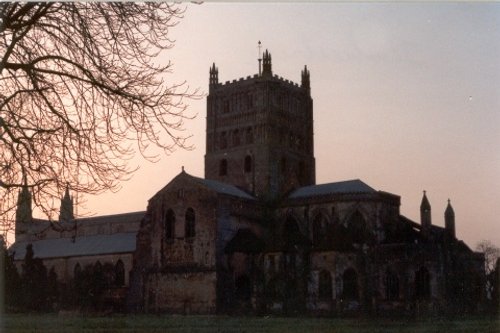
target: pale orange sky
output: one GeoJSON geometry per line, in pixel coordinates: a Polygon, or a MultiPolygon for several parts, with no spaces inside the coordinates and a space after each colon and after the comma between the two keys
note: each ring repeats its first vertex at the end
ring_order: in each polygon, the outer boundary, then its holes
{"type": "MultiPolygon", "coordinates": [[[[500,204],[497,193],[500,187],[500,3],[352,3],[316,3],[308,4],[286,3],[267,4],[263,3],[206,3],[201,5],[189,5],[185,17],[171,33],[177,44],[158,60],[162,62],[170,60],[174,63],[174,73],[166,78],[173,82],[187,80],[189,85],[208,92],[208,70],[213,61],[219,68],[219,78],[222,82],[257,73],[257,41],[271,52],[274,73],[300,83],[300,71],[306,64],[310,70],[315,123],[315,150],[318,184],[358,178],[376,189],[401,195],[401,213],[419,223],[419,207],[423,189],[427,190],[432,209],[433,224],[444,226],[444,211],[449,197],[455,210],[457,235],[473,248],[481,239],[488,239],[500,246],[500,204]]],[[[186,133],[193,135],[191,142],[197,147],[194,151],[178,151],[154,164],[139,158],[133,161],[141,167],[132,180],[124,183],[120,192],[87,198],[86,210],[98,215],[146,210],[147,201],[185,167],[188,173],[203,177],[203,159],[205,151],[205,100],[190,102],[190,112],[197,114],[197,118],[186,123],[186,133]]]]}

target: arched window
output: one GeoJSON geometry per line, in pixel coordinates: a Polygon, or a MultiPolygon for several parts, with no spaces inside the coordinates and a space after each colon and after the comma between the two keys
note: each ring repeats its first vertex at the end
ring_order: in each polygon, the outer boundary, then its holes
{"type": "Polygon", "coordinates": [[[285,224],[283,232],[283,236],[285,241],[286,247],[294,249],[294,247],[295,249],[297,244],[301,244],[302,240],[302,236],[298,225],[297,222],[294,217],[290,216],[288,216],[285,224]]]}
{"type": "Polygon", "coordinates": [[[114,284],[117,286],[124,286],[125,284],[125,270],[124,265],[121,259],[116,263],[115,268],[115,273],[114,284]]]}
{"type": "Polygon", "coordinates": [[[397,300],[399,297],[399,279],[397,275],[397,274],[390,270],[387,270],[385,278],[385,287],[386,299],[389,300],[397,300]]]}
{"type": "Polygon", "coordinates": [[[246,144],[252,144],[254,140],[253,135],[253,129],[250,127],[248,127],[246,131],[246,132],[245,138],[246,144]]]}
{"type": "Polygon", "coordinates": [[[252,170],[252,157],[248,155],[245,157],[244,164],[244,172],[246,173],[250,173],[252,170]]]}
{"type": "Polygon", "coordinates": [[[220,162],[219,167],[219,175],[222,176],[226,176],[227,174],[228,169],[227,165],[227,161],[226,159],[222,159],[220,162]]]}
{"type": "Polygon", "coordinates": [[[220,149],[226,149],[227,147],[227,138],[226,131],[225,133],[224,131],[220,133],[220,140],[219,145],[220,149]]]}
{"type": "Polygon", "coordinates": [[[362,244],[368,242],[368,235],[367,224],[362,214],[357,210],[351,215],[347,227],[352,238],[353,243],[357,243],[362,244]]]}
{"type": "Polygon", "coordinates": [[[345,299],[349,300],[358,299],[358,287],[357,274],[355,270],[351,268],[349,268],[344,272],[343,277],[343,289],[342,298],[345,299]]]}
{"type": "Polygon", "coordinates": [[[171,240],[175,238],[175,214],[172,209],[169,209],[166,214],[165,217],[165,236],[166,240],[171,240]]]}
{"type": "Polygon", "coordinates": [[[248,107],[251,108],[254,106],[253,100],[253,96],[249,94],[247,98],[248,107]]]}
{"type": "Polygon", "coordinates": [[[191,238],[195,237],[195,213],[193,209],[189,207],[186,211],[185,216],[185,238],[191,238]]]}
{"type": "Polygon", "coordinates": [[[287,169],[287,162],[286,157],[282,157],[281,160],[280,164],[281,172],[282,174],[286,173],[287,169]]]}
{"type": "Polygon", "coordinates": [[[298,167],[298,173],[299,181],[303,183],[307,182],[306,181],[306,170],[305,163],[302,161],[300,161],[298,167]]]}
{"type": "Polygon", "coordinates": [[[321,300],[331,300],[332,298],[332,280],[330,272],[325,270],[321,270],[319,274],[318,289],[318,298],[321,300]]]}
{"type": "Polygon", "coordinates": [[[326,229],[326,222],[323,215],[321,214],[317,214],[314,219],[313,221],[312,230],[312,235],[313,245],[319,245],[324,238],[325,237],[326,229]]]}
{"type": "Polygon", "coordinates": [[[239,130],[237,129],[233,131],[232,140],[233,138],[233,146],[239,146],[240,144],[240,137],[239,130]]]}
{"type": "Polygon", "coordinates": [[[417,299],[426,299],[430,297],[431,296],[430,281],[430,274],[428,270],[424,267],[422,267],[416,272],[415,277],[415,294],[417,299]]]}
{"type": "Polygon", "coordinates": [[[293,148],[295,143],[295,136],[293,132],[289,132],[288,139],[288,143],[290,148],[293,148]]]}
{"type": "Polygon", "coordinates": [[[74,268],[74,279],[76,279],[80,277],[82,272],[81,267],[79,263],[77,263],[74,268]]]}

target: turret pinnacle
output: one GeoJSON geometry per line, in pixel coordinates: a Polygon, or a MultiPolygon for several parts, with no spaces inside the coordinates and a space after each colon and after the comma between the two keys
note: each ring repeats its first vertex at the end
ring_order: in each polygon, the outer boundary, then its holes
{"type": "Polygon", "coordinates": [[[218,78],[218,69],[215,65],[215,63],[214,62],[211,68],[210,66],[209,73],[209,89],[211,89],[211,88],[219,83],[218,78]]]}
{"type": "Polygon", "coordinates": [[[67,185],[66,188],[65,193],[61,201],[59,220],[61,222],[69,222],[74,219],[74,213],[73,198],[70,197],[69,189],[69,185],[67,185]]]}
{"type": "Polygon", "coordinates": [[[424,189],[423,194],[423,196],[420,207],[421,223],[423,228],[429,228],[431,225],[431,206],[428,199],[426,195],[426,191],[424,189]]]}
{"type": "Polygon", "coordinates": [[[22,188],[18,195],[17,207],[16,212],[16,223],[25,223],[32,222],[32,196],[25,181],[25,185],[22,188]]]}
{"type": "Polygon", "coordinates": [[[309,93],[310,91],[310,73],[308,69],[306,64],[304,67],[304,69],[301,73],[301,85],[303,88],[308,90],[309,93]]]}
{"type": "Polygon", "coordinates": [[[455,214],[450,202],[450,199],[448,199],[448,203],[447,207],[445,211],[445,228],[447,232],[450,236],[454,238],[456,237],[455,226],[455,214]]]}
{"type": "Polygon", "coordinates": [[[263,55],[263,67],[262,76],[272,76],[272,72],[271,55],[268,51],[267,49],[266,49],[263,55]]]}

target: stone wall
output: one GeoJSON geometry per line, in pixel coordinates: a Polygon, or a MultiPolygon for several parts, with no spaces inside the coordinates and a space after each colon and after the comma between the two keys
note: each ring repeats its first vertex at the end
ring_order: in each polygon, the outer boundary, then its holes
{"type": "MultiPolygon", "coordinates": [[[[46,268],[48,273],[53,267],[58,277],[58,281],[62,283],[69,283],[73,279],[76,265],[79,264],[82,270],[88,265],[94,265],[99,261],[102,265],[109,263],[115,266],[120,259],[124,264],[125,278],[125,285],[129,286],[129,273],[132,269],[132,253],[126,253],[124,254],[117,254],[94,256],[68,257],[69,258],[47,258],[43,260],[43,263],[46,268]]],[[[23,262],[24,261],[20,260],[15,262],[17,270],[21,275],[23,262]]]]}
{"type": "Polygon", "coordinates": [[[212,314],[216,312],[216,274],[213,270],[212,272],[205,271],[201,272],[169,273],[158,273],[150,274],[145,282],[145,304],[147,312],[163,312],[183,314],[212,314]]]}

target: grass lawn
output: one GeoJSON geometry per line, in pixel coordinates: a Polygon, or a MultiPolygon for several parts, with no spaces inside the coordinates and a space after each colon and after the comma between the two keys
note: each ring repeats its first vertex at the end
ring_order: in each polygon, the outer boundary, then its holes
{"type": "Polygon", "coordinates": [[[348,333],[353,332],[382,332],[386,333],[399,332],[408,332],[417,333],[421,332],[452,333],[457,332],[478,333],[487,332],[496,333],[500,332],[500,319],[491,317],[475,317],[455,319],[403,320],[376,319],[300,318],[204,316],[140,315],[101,317],[79,316],[60,316],[56,314],[38,315],[16,314],[4,316],[0,332],[38,333],[61,332],[87,332],[98,333],[125,332],[129,333],[136,332],[144,333],[155,332],[216,332],[220,333],[231,332],[246,332],[250,333],[265,332],[293,333],[314,332],[348,333]]]}

